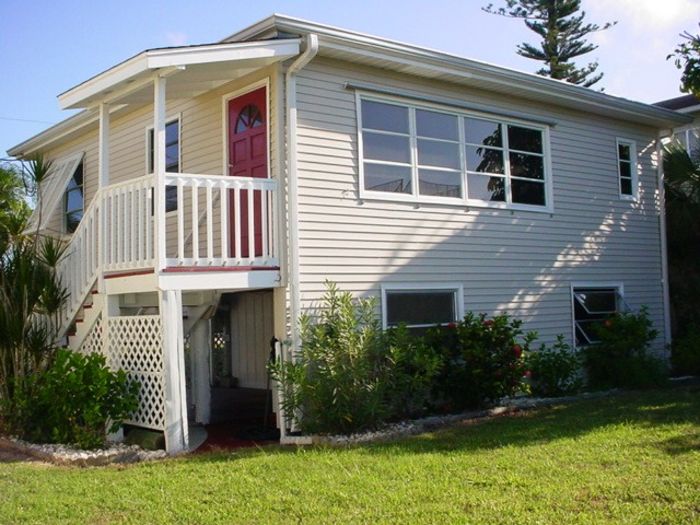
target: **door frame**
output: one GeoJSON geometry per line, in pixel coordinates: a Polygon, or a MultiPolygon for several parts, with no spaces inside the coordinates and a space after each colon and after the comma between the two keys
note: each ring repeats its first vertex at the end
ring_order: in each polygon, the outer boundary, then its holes
{"type": "Polygon", "coordinates": [[[242,88],[226,94],[222,95],[222,134],[223,160],[222,175],[229,176],[229,138],[228,134],[229,130],[228,121],[229,116],[228,107],[229,101],[236,98],[261,88],[265,87],[266,119],[266,138],[267,168],[267,179],[271,178],[271,126],[270,95],[270,77],[265,78],[249,84],[242,88]]]}

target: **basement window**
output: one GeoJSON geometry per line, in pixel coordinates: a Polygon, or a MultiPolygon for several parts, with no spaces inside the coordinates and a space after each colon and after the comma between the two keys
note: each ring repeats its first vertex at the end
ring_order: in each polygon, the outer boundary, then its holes
{"type": "Polygon", "coordinates": [[[439,325],[443,325],[460,320],[462,308],[462,297],[461,290],[453,285],[430,285],[424,288],[398,287],[386,287],[382,289],[383,322],[384,328],[396,327],[403,324],[417,335],[424,333],[427,328],[439,325]]]}
{"type": "Polygon", "coordinates": [[[622,311],[625,304],[621,292],[621,286],[589,286],[572,288],[573,303],[574,327],[576,346],[581,347],[600,341],[596,331],[598,327],[615,314],[622,311]]]}

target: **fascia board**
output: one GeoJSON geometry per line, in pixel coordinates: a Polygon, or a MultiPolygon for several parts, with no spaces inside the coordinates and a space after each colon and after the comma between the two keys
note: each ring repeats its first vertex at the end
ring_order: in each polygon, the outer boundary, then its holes
{"type": "Polygon", "coordinates": [[[200,64],[261,58],[278,58],[282,59],[297,55],[299,51],[301,40],[297,39],[261,42],[249,42],[230,44],[220,44],[204,48],[198,47],[174,50],[160,50],[147,52],[148,58],[147,64],[149,69],[184,66],[195,64],[200,64]]]}

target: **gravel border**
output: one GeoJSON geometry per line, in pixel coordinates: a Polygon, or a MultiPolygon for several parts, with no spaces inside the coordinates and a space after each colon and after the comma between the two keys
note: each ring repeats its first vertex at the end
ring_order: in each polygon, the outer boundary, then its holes
{"type": "MultiPolygon", "coordinates": [[[[477,420],[506,414],[510,414],[558,404],[567,402],[608,397],[620,393],[619,389],[597,392],[588,392],[577,395],[552,398],[536,398],[528,397],[506,398],[499,401],[496,406],[484,410],[468,411],[456,414],[433,416],[399,422],[386,425],[377,430],[347,435],[323,435],[301,436],[302,440],[306,438],[311,444],[322,444],[335,446],[357,444],[385,441],[432,431],[466,421],[477,420]]],[[[301,441],[291,436],[290,444],[301,441]]]]}
{"type": "Polygon", "coordinates": [[[150,451],[142,449],[137,445],[114,444],[108,448],[92,450],[83,450],[60,444],[39,444],[31,443],[12,437],[0,437],[0,448],[5,448],[19,455],[27,456],[42,461],[60,465],[68,465],[85,467],[90,466],[102,466],[112,464],[127,464],[166,458],[167,454],[164,450],[150,451]]]}

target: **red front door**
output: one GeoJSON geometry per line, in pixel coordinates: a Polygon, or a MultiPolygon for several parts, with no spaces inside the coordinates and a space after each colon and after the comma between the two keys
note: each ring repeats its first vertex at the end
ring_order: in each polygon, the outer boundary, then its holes
{"type": "MultiPolygon", "coordinates": [[[[228,176],[268,178],[267,120],[266,88],[263,87],[228,101],[228,176]]],[[[248,192],[244,189],[240,194],[240,208],[237,212],[234,208],[233,190],[230,195],[230,244],[231,256],[249,257],[248,192]],[[241,241],[236,250],[235,235],[235,223],[240,220],[241,241]]],[[[254,248],[256,256],[262,255],[262,230],[261,199],[264,195],[259,191],[254,191],[253,199],[254,217],[254,248]]]]}

